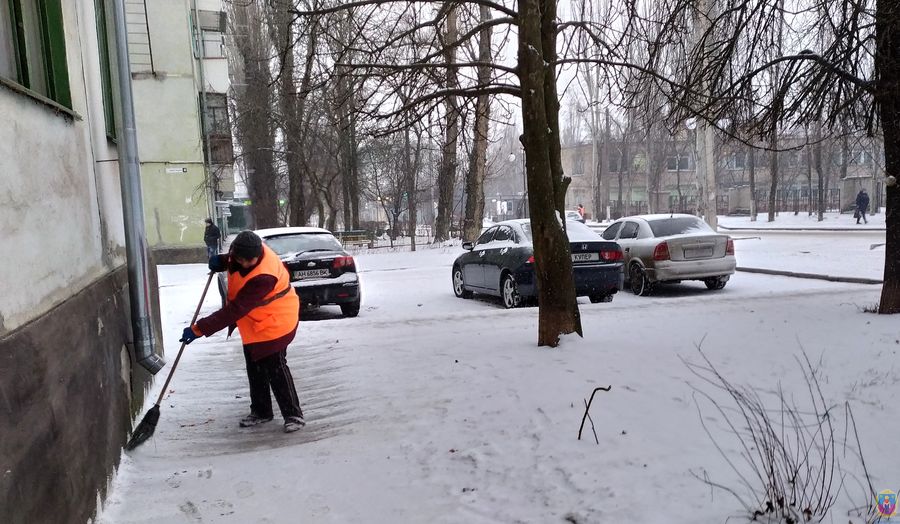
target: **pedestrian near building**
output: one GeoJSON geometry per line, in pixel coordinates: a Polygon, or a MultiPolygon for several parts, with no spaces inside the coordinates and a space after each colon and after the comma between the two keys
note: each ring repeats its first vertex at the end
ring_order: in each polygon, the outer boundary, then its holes
{"type": "Polygon", "coordinates": [[[219,246],[219,241],[221,237],[220,229],[214,224],[211,218],[205,219],[206,226],[204,234],[204,239],[207,249],[207,258],[209,259],[218,254],[219,246]]]}
{"type": "Polygon", "coordinates": [[[260,237],[250,231],[243,231],[233,240],[228,255],[214,255],[209,262],[209,269],[215,272],[228,271],[227,304],[221,309],[184,329],[181,341],[189,343],[200,336],[209,336],[227,327],[230,333],[237,325],[242,339],[251,400],[250,413],[240,421],[240,427],[251,427],[274,419],[270,391],[274,394],[284,420],[284,432],[292,432],[300,429],[305,423],[291,373],[286,361],[286,351],[296,334],[300,305],[298,296],[291,285],[288,272],[276,253],[262,243],[260,237]]]}
{"type": "Polygon", "coordinates": [[[870,201],[869,196],[865,190],[866,189],[861,189],[856,198],[856,211],[855,216],[857,220],[856,224],[859,224],[861,218],[867,225],[866,211],[867,213],[870,201]]]}

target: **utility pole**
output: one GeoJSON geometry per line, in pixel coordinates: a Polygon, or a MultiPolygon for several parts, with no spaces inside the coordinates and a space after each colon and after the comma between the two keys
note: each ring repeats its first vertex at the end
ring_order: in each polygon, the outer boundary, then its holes
{"type": "MultiPolygon", "coordinates": [[[[715,230],[717,229],[717,199],[714,150],[715,146],[715,135],[713,125],[699,117],[697,125],[696,146],[698,157],[696,170],[699,192],[701,212],[705,215],[706,222],[715,230]]],[[[714,0],[698,0],[697,9],[695,13],[695,36],[698,46],[702,45],[704,49],[700,52],[705,61],[705,51],[706,45],[703,39],[709,30],[714,0]]],[[[701,90],[706,97],[710,96],[709,86],[704,84],[701,90]]]]}

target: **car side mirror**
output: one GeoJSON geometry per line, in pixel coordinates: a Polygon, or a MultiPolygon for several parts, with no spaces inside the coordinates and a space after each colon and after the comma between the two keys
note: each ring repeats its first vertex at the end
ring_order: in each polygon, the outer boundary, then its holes
{"type": "Polygon", "coordinates": [[[461,245],[464,250],[471,251],[474,247],[474,243],[472,242],[465,242],[461,245]]]}

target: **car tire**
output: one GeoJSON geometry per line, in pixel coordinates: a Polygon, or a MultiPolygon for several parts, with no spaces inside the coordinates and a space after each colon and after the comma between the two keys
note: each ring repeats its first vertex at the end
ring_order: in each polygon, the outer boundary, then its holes
{"type": "Polygon", "coordinates": [[[522,304],[522,296],[519,294],[515,280],[510,273],[506,273],[501,280],[501,299],[505,308],[510,309],[518,307],[522,304]]]}
{"type": "Polygon", "coordinates": [[[360,309],[361,302],[359,298],[355,302],[343,304],[340,305],[341,310],[344,317],[350,318],[358,316],[360,309]]]}
{"type": "Polygon", "coordinates": [[[652,294],[653,290],[653,285],[643,268],[638,264],[631,264],[629,271],[630,284],[633,294],[640,296],[648,296],[652,294]]]}
{"type": "Polygon", "coordinates": [[[589,295],[589,299],[591,303],[605,303],[612,302],[613,298],[612,294],[605,293],[603,294],[599,294],[589,295]]]}
{"type": "Polygon", "coordinates": [[[473,293],[469,290],[465,289],[465,285],[462,273],[460,267],[456,266],[453,268],[452,279],[454,294],[459,298],[468,299],[472,297],[473,293]]]}
{"type": "Polygon", "coordinates": [[[718,276],[704,279],[704,283],[709,290],[720,290],[724,288],[729,280],[729,276],[718,276]]]}

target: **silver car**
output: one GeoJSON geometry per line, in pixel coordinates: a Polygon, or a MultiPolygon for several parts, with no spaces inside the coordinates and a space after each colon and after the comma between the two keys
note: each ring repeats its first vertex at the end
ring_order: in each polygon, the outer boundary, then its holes
{"type": "Polygon", "coordinates": [[[702,280],[710,290],[722,289],[736,269],[733,240],[727,235],[717,233],[696,216],[684,214],[661,214],[624,217],[611,224],[601,235],[604,239],[618,242],[623,250],[625,266],[625,277],[635,295],[649,296],[658,283],[675,283],[685,280],[702,280]]]}

